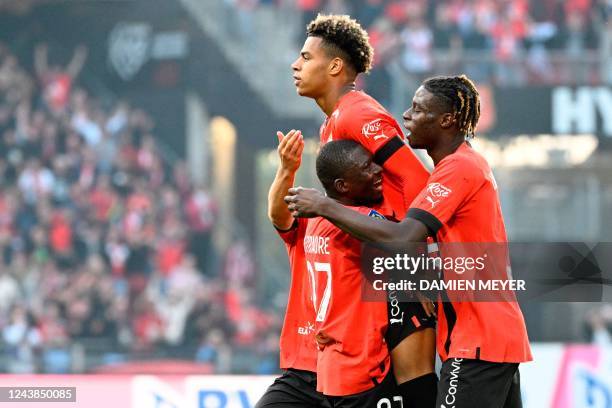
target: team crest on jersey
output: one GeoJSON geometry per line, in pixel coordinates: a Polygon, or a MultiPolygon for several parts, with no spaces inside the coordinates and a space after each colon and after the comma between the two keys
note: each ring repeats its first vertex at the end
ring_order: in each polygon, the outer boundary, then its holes
{"type": "Polygon", "coordinates": [[[362,133],[364,137],[369,138],[375,136],[377,136],[380,132],[381,134],[382,124],[382,119],[376,119],[362,126],[362,133]]]}
{"type": "Polygon", "coordinates": [[[373,218],[385,220],[386,218],[381,214],[375,210],[371,209],[368,215],[368,216],[373,218]]]}

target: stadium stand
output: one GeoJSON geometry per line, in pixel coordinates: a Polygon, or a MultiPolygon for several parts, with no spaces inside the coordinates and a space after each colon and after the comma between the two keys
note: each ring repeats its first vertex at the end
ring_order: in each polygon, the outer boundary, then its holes
{"type": "Polygon", "coordinates": [[[234,244],[227,253],[216,253],[209,236],[215,224],[216,202],[207,190],[192,183],[181,160],[171,164],[161,157],[155,135],[155,122],[147,113],[120,100],[106,107],[101,100],[80,86],[77,75],[86,58],[87,49],[79,47],[67,67],[48,66],[46,46],[36,47],[35,67],[24,67],[7,46],[0,43],[0,214],[0,243],[2,259],[0,270],[0,325],[3,372],[84,372],[105,364],[159,358],[182,358],[208,364],[211,372],[241,371],[249,364],[248,354],[256,354],[261,367],[249,367],[250,371],[270,372],[276,365],[276,344],[262,341],[279,322],[255,306],[248,282],[251,261],[248,248],[234,244]]]}

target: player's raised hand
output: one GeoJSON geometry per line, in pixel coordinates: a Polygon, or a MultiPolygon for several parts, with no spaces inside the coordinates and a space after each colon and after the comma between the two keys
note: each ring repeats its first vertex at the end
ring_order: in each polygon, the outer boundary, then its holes
{"type": "Polygon", "coordinates": [[[303,137],[300,130],[292,130],[285,135],[279,131],[277,133],[279,144],[277,149],[281,162],[281,168],[282,168],[288,171],[295,172],[300,167],[304,145],[303,137]]]}
{"type": "Polygon", "coordinates": [[[309,218],[321,215],[323,207],[329,199],[318,190],[309,188],[298,187],[296,188],[292,188],[288,190],[288,194],[284,199],[288,206],[288,208],[293,217],[309,218]]]}

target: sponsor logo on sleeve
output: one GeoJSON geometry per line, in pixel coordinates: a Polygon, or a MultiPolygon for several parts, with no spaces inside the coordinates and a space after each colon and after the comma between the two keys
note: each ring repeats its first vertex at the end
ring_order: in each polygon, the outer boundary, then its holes
{"type": "Polygon", "coordinates": [[[448,197],[448,196],[452,191],[451,189],[445,186],[440,183],[430,183],[427,187],[427,191],[429,195],[425,199],[431,204],[431,208],[434,208],[435,206],[440,200],[442,198],[448,197]]]}
{"type": "Polygon", "coordinates": [[[376,119],[363,125],[362,132],[363,136],[367,138],[374,137],[374,138],[382,136],[386,137],[382,132],[382,119],[376,119]]]}
{"type": "Polygon", "coordinates": [[[439,201],[440,200],[435,200],[428,196],[427,195],[426,200],[431,204],[431,208],[434,208],[435,206],[439,201]]]}

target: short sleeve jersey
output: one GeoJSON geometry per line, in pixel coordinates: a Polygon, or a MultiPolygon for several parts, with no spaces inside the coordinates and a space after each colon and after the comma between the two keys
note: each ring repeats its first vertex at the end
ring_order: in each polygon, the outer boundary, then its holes
{"type": "Polygon", "coordinates": [[[308,219],[297,219],[292,228],[286,231],[278,231],[286,246],[288,254],[291,273],[291,280],[285,317],[280,339],[280,368],[285,369],[291,368],[316,372],[317,349],[314,334],[315,316],[313,304],[310,300],[310,284],[305,262],[303,241],[308,219]]]}
{"type": "Polygon", "coordinates": [[[359,143],[372,153],[375,162],[383,167],[383,203],[375,209],[385,214],[392,215],[397,219],[402,219],[405,215],[409,205],[426,184],[429,173],[415,154],[404,142],[404,136],[400,127],[388,111],[383,108],[376,100],[363,92],[357,91],[350,91],[339,100],[334,110],[321,127],[320,132],[320,143],[324,144],[332,140],[350,139],[359,143]]]}
{"type": "MultiPolygon", "coordinates": [[[[326,220],[319,217],[310,220],[304,239],[304,248],[308,271],[312,282],[312,299],[317,314],[316,335],[323,335],[327,341],[319,350],[317,368],[317,389],[325,395],[336,396],[345,396],[367,391],[385,378],[390,366],[390,357],[384,337],[387,327],[387,305],[385,301],[367,302],[362,299],[361,243],[326,220]]],[[[363,207],[350,207],[362,213],[369,214],[370,210],[363,207]]]]}
{"type": "MultiPolygon", "coordinates": [[[[407,215],[424,223],[439,243],[470,243],[508,243],[495,180],[487,161],[465,142],[452,154],[447,156],[437,164],[426,186],[414,201],[407,215]]],[[[532,358],[523,315],[513,295],[513,300],[478,302],[447,301],[439,304],[437,348],[442,359],[453,358],[481,359],[486,361],[515,363],[528,361],[532,358]]],[[[505,257],[494,262],[504,264],[491,267],[506,272],[509,267],[509,260],[505,257]]]]}

